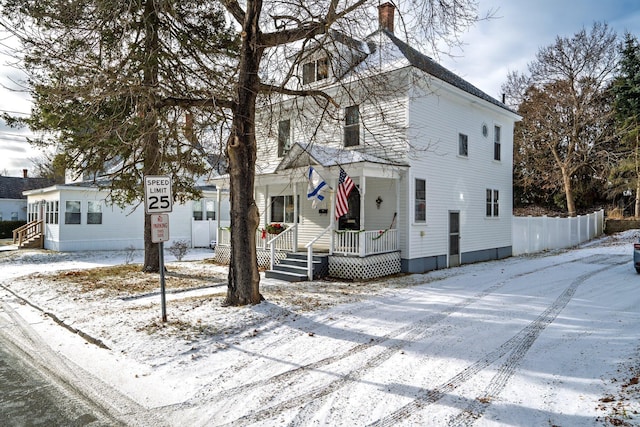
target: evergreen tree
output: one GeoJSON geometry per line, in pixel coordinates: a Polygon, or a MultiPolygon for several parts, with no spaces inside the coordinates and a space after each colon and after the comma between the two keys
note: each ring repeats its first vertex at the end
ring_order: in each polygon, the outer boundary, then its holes
{"type": "MultiPolygon", "coordinates": [[[[185,117],[192,111],[199,111],[200,122],[210,126],[223,120],[225,102],[213,103],[217,87],[226,87],[226,80],[235,68],[236,33],[230,30],[220,5],[190,0],[172,1],[56,0],[46,1],[4,0],[2,4],[2,26],[22,42],[22,50],[16,52],[24,66],[34,105],[31,117],[22,121],[44,137],[31,141],[42,146],[54,147],[65,158],[67,167],[73,174],[102,179],[96,183],[109,189],[111,200],[122,206],[141,202],[143,191],[142,178],[146,175],[169,175],[173,178],[174,195],[180,200],[199,196],[194,180],[209,170],[204,160],[213,141],[191,137],[183,131],[185,117]]],[[[158,246],[151,242],[149,216],[145,214],[145,271],[159,271],[158,246]]],[[[194,136],[198,130],[190,129],[189,133],[194,136]]]]}
{"type": "Polygon", "coordinates": [[[618,154],[620,158],[618,163],[612,171],[610,178],[613,193],[618,195],[626,190],[631,189],[635,191],[634,216],[640,218],[640,47],[636,37],[627,32],[621,52],[622,56],[617,77],[612,89],[614,96],[614,105],[617,128],[620,144],[618,154]]]}

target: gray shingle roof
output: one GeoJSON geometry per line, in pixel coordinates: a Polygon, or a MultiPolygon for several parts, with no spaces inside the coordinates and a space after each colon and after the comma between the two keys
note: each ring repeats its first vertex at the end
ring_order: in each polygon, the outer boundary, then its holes
{"type": "Polygon", "coordinates": [[[436,62],[433,59],[413,48],[398,38],[392,33],[385,29],[378,30],[389,38],[405,57],[411,65],[427,73],[468,93],[491,103],[510,112],[515,113],[508,106],[479,89],[473,85],[436,62]]]}
{"type": "Polygon", "coordinates": [[[41,188],[44,188],[55,184],[54,179],[44,178],[34,178],[8,177],[0,176],[0,199],[27,199],[22,193],[24,191],[41,188]]]}

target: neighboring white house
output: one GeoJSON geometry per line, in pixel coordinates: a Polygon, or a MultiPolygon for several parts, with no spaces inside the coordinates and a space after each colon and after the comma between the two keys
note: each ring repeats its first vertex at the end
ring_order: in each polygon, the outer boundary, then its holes
{"type": "MultiPolygon", "coordinates": [[[[317,102],[305,102],[302,98],[286,97],[276,106],[260,112],[257,118],[258,158],[255,195],[264,229],[271,223],[286,224],[286,231],[280,234],[256,236],[263,249],[275,248],[283,251],[328,252],[329,274],[336,277],[363,279],[401,272],[416,273],[468,263],[508,257],[512,255],[512,168],[514,123],[521,118],[501,102],[488,95],[397,38],[393,32],[394,7],[388,2],[380,7],[380,29],[361,42],[337,33],[326,34],[305,54],[306,60],[299,70],[301,89],[322,88],[340,104],[339,108],[320,109],[317,102]],[[358,187],[349,195],[347,215],[334,219],[335,197],[341,168],[358,187]],[[331,189],[324,192],[325,198],[314,208],[307,198],[310,166],[323,178],[331,189]]],[[[223,229],[216,255],[223,262],[228,255],[225,245],[228,240],[223,229]]],[[[226,176],[212,180],[219,188],[229,188],[226,176]]],[[[272,265],[283,255],[272,256],[272,265]]]]}
{"type": "MultiPolygon", "coordinates": [[[[108,203],[108,191],[98,189],[94,184],[78,182],[69,184],[57,185],[26,191],[28,216],[29,222],[40,220],[44,221],[44,248],[57,251],[114,250],[121,250],[131,247],[138,249],[144,249],[144,205],[130,206],[123,209],[108,203]]],[[[212,187],[202,187],[203,199],[185,204],[173,203],[173,209],[169,216],[169,228],[170,240],[166,243],[167,247],[177,240],[188,241],[191,247],[208,247],[211,241],[215,240],[218,227],[229,225],[228,197],[212,187]]]]}
{"type": "Polygon", "coordinates": [[[25,169],[22,177],[12,177],[0,176],[0,221],[27,221],[27,200],[23,193],[24,191],[53,184],[53,179],[43,178],[32,178],[27,176],[27,170],[25,169]]]}

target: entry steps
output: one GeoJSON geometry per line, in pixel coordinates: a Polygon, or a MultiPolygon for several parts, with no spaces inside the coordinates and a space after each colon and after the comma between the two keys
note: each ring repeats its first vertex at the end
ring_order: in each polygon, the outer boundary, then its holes
{"type": "MultiPolygon", "coordinates": [[[[307,253],[297,253],[289,252],[285,259],[280,260],[279,264],[275,264],[273,270],[268,270],[264,273],[266,278],[273,278],[290,282],[308,281],[307,268],[307,253]]],[[[319,254],[313,256],[313,279],[319,279],[328,276],[328,254],[319,254]]]]}

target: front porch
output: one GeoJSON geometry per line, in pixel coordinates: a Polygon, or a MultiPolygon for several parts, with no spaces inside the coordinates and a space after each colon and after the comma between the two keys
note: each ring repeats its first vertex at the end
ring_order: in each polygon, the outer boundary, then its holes
{"type": "MultiPolygon", "coordinates": [[[[260,209],[261,226],[256,232],[256,246],[258,250],[258,266],[273,270],[290,252],[307,254],[307,272],[309,281],[313,278],[313,254],[326,254],[329,258],[328,274],[332,277],[359,280],[399,273],[401,268],[400,255],[401,194],[400,181],[408,167],[356,151],[313,145],[295,144],[275,168],[256,176],[254,197],[260,209]],[[340,210],[336,209],[340,185],[347,177],[353,184],[352,189],[340,198],[340,210]]],[[[219,228],[217,237],[216,258],[219,262],[229,262],[230,228],[219,228]]],[[[225,176],[213,181],[219,189],[226,188],[225,176]]]]}
{"type": "MultiPolygon", "coordinates": [[[[316,242],[312,241],[305,245],[299,244],[296,240],[299,224],[294,224],[278,235],[265,234],[260,230],[256,232],[256,243],[259,267],[273,270],[282,260],[286,259],[288,254],[304,254],[308,260],[312,260],[315,254],[328,256],[328,276],[336,278],[354,280],[365,280],[399,273],[401,266],[397,229],[357,230],[326,230],[330,236],[328,245],[316,243],[324,234],[317,236],[316,242]]],[[[230,229],[226,227],[218,230],[218,238],[214,256],[215,261],[225,264],[230,262],[230,229]]],[[[307,269],[308,278],[313,277],[313,270],[307,269]]]]}

